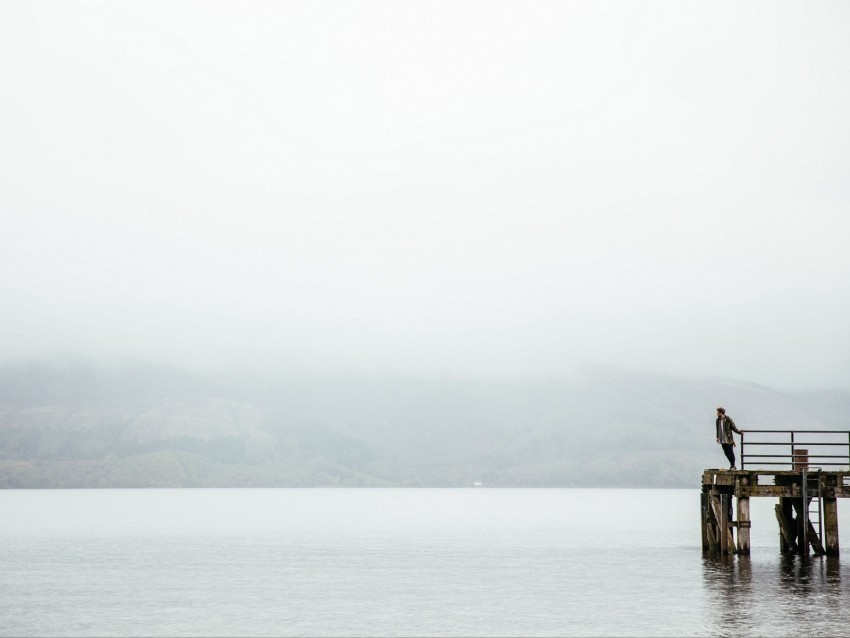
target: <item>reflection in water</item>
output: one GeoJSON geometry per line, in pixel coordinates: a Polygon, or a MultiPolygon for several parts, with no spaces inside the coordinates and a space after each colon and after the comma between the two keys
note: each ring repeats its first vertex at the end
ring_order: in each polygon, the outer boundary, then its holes
{"type": "Polygon", "coordinates": [[[705,611],[705,627],[711,627],[715,635],[728,636],[758,635],[774,636],[796,634],[828,636],[846,636],[850,627],[850,607],[846,605],[850,575],[842,566],[838,557],[807,557],[774,554],[754,557],[704,555],[703,560],[703,583],[707,605],[705,611]]]}
{"type": "Polygon", "coordinates": [[[752,603],[752,565],[749,557],[737,557],[733,555],[725,556],[703,556],[703,575],[707,598],[709,602],[710,618],[706,619],[706,626],[715,626],[717,635],[753,634],[758,627],[758,619],[754,617],[753,611],[755,607],[752,603]]]}

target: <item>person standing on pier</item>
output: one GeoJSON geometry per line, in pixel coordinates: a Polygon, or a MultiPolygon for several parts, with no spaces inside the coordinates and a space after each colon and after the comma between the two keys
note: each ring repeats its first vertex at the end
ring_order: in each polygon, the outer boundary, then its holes
{"type": "Polygon", "coordinates": [[[726,415],[726,410],[722,407],[718,407],[717,412],[716,427],[717,443],[721,445],[724,452],[730,463],[730,470],[735,470],[736,468],[734,449],[735,443],[732,432],[742,434],[742,431],[737,428],[732,418],[726,415]]]}

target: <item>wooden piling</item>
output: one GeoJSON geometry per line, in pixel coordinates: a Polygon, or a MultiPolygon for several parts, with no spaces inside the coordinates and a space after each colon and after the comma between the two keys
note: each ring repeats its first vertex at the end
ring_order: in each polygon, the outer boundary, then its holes
{"type": "Polygon", "coordinates": [[[787,497],[780,497],[777,507],[777,517],[780,527],[780,549],[783,554],[797,553],[797,544],[798,532],[794,518],[794,509],[792,503],[792,499],[787,497]]]}
{"type": "Polygon", "coordinates": [[[775,513],[779,525],[780,535],[780,551],[784,554],[797,553],[797,528],[786,514],[786,508],[780,503],[775,506],[775,513]]]}
{"type": "Polygon", "coordinates": [[[712,509],[714,515],[716,536],[718,549],[721,554],[727,554],[734,550],[735,544],[732,528],[731,513],[731,495],[724,493],[715,494],[710,496],[712,509]]]}
{"type": "Polygon", "coordinates": [[[838,516],[837,499],[834,497],[823,497],[823,504],[824,550],[827,556],[839,556],[838,516]]]}
{"type": "Polygon", "coordinates": [[[739,554],[750,555],[750,513],[749,492],[748,488],[749,484],[749,476],[740,477],[736,486],[737,498],[737,550],[739,554]]]}
{"type": "Polygon", "coordinates": [[[807,504],[804,510],[804,499],[800,498],[791,499],[794,509],[796,526],[797,544],[798,554],[802,556],[807,556],[809,551],[808,527],[807,509],[807,504]]]}

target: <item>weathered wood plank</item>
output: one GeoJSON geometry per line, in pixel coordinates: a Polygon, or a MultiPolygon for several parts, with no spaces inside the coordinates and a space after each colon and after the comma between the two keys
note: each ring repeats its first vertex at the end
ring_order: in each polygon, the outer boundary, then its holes
{"type": "Polygon", "coordinates": [[[739,495],[737,500],[737,549],[740,554],[750,555],[750,506],[749,497],[740,495],[748,492],[749,477],[741,476],[735,488],[739,495]]]}
{"type": "Polygon", "coordinates": [[[793,499],[793,506],[797,514],[798,536],[798,550],[799,548],[799,543],[806,542],[807,546],[802,549],[804,554],[808,554],[808,545],[810,545],[815,553],[819,555],[824,555],[825,551],[817,532],[808,515],[808,510],[804,514],[803,507],[809,508],[809,502],[804,504],[803,499],[793,499]],[[803,525],[807,525],[803,534],[803,525]]]}
{"type": "Polygon", "coordinates": [[[800,498],[801,494],[801,489],[799,485],[759,485],[748,487],[748,494],[752,497],[796,498],[800,498]]]}
{"type": "Polygon", "coordinates": [[[839,556],[838,516],[837,501],[835,498],[823,498],[823,505],[824,543],[824,550],[827,556],[839,556]]]}
{"type": "Polygon", "coordinates": [[[775,513],[779,526],[781,535],[788,551],[796,553],[798,551],[796,539],[797,535],[797,532],[794,526],[785,516],[781,505],[777,504],[775,507],[775,513]]]}
{"type": "MultiPolygon", "coordinates": [[[[713,470],[704,470],[703,475],[703,487],[720,488],[731,486],[735,486],[736,496],[799,498],[801,473],[790,471],[749,470],[745,471],[713,470]],[[768,479],[773,478],[773,485],[759,484],[762,477],[768,479]],[[748,478],[746,488],[740,487],[742,477],[748,478]]],[[[844,471],[837,472],[823,471],[818,474],[824,478],[824,495],[837,498],[850,498],[850,472],[844,471]]],[[[814,494],[814,486],[810,483],[810,496],[814,494]]],[[[814,479],[817,473],[809,473],[810,479],[814,479]]]]}
{"type": "Polygon", "coordinates": [[[809,546],[808,535],[808,526],[804,524],[808,518],[807,511],[804,516],[802,501],[803,502],[802,498],[791,499],[796,517],[797,537],[797,544],[800,555],[807,555],[809,546]]]}
{"type": "Polygon", "coordinates": [[[737,506],[737,536],[738,540],[737,545],[737,549],[739,553],[746,555],[750,555],[750,515],[749,498],[739,498],[737,506]]]}
{"type": "Polygon", "coordinates": [[[812,522],[808,520],[808,530],[807,539],[813,550],[817,554],[822,556],[826,553],[817,532],[812,522]]]}
{"type": "Polygon", "coordinates": [[[732,496],[725,494],[712,494],[710,498],[713,511],[716,522],[716,526],[719,543],[719,551],[723,554],[728,554],[735,546],[734,536],[730,519],[730,507],[728,499],[732,496]]]}
{"type": "Polygon", "coordinates": [[[716,521],[712,520],[709,524],[708,531],[709,548],[711,552],[716,552],[720,551],[719,538],[718,532],[719,528],[716,521]]]}

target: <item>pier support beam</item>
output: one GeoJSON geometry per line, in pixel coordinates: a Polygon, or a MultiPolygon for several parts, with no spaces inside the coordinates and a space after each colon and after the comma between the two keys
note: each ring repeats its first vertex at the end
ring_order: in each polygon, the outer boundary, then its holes
{"type": "Polygon", "coordinates": [[[809,517],[809,510],[811,499],[795,498],[793,504],[797,514],[797,539],[798,553],[802,556],[808,556],[810,546],[815,553],[822,556],[825,552],[818,533],[809,517]]]}
{"type": "Polygon", "coordinates": [[[798,554],[802,556],[808,556],[809,552],[809,544],[807,524],[808,524],[808,503],[802,498],[794,498],[792,501],[796,516],[795,520],[796,524],[798,554]]]}
{"type": "Polygon", "coordinates": [[[837,499],[833,497],[829,498],[825,497],[823,501],[824,548],[827,556],[839,556],[838,516],[837,499]]]}
{"type": "Polygon", "coordinates": [[[732,543],[729,542],[729,517],[729,509],[726,503],[727,495],[722,494],[717,497],[719,514],[718,521],[720,544],[720,550],[722,554],[728,554],[732,543]]]}
{"type": "Polygon", "coordinates": [[[709,538],[710,531],[709,524],[708,501],[708,496],[705,491],[702,491],[701,496],[701,523],[702,545],[703,552],[708,552],[711,548],[711,544],[709,538]]]}
{"type": "Polygon", "coordinates": [[[776,516],[779,526],[780,550],[782,554],[790,554],[797,553],[797,528],[794,522],[793,515],[793,509],[790,498],[779,498],[780,503],[776,505],[775,510],[776,516]]]}
{"type": "Polygon", "coordinates": [[[745,555],[750,555],[750,520],[749,477],[741,476],[736,487],[737,499],[737,553],[745,555]]]}
{"type": "Polygon", "coordinates": [[[728,554],[735,551],[735,543],[732,528],[732,519],[731,494],[723,493],[710,493],[706,495],[711,509],[709,513],[710,523],[706,526],[710,549],[717,551],[722,554],[728,554]]]}

